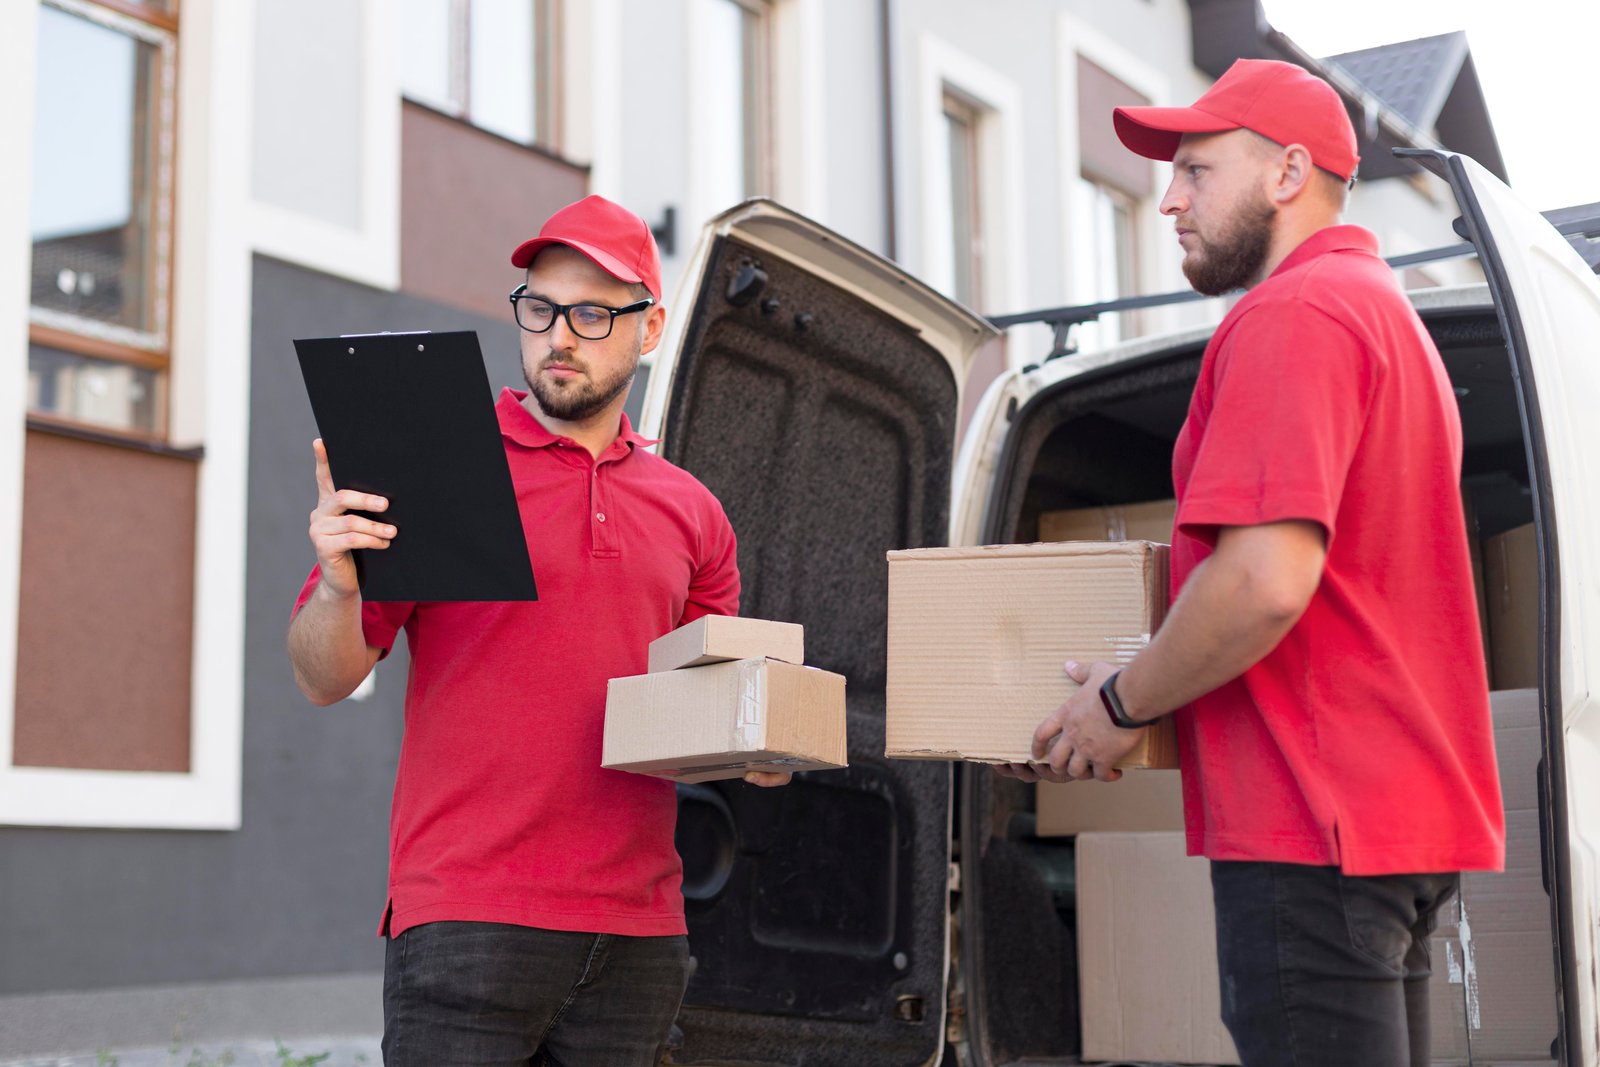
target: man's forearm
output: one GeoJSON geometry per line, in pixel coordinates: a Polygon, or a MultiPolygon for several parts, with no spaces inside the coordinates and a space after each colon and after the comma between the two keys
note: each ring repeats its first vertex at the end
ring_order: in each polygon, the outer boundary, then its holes
{"type": "Polygon", "coordinates": [[[361,620],[361,600],[359,596],[343,597],[330,593],[324,583],[319,584],[291,622],[288,635],[288,649],[296,680],[301,690],[312,702],[322,705],[331,704],[349,695],[371,669],[373,656],[365,640],[361,620]]]}
{"type": "Polygon", "coordinates": [[[1228,535],[1232,539],[1194,571],[1151,644],[1123,672],[1116,683],[1118,695],[1131,716],[1148,720],[1170,713],[1243,674],[1273,650],[1302,615],[1317,586],[1325,557],[1320,528],[1304,522],[1269,527],[1239,528],[1228,535]]]}

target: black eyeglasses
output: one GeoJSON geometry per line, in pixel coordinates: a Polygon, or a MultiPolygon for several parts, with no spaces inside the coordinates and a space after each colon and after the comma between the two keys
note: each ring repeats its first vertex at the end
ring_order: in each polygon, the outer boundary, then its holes
{"type": "Polygon", "coordinates": [[[607,338],[612,331],[616,317],[645,310],[656,302],[652,296],[619,308],[590,303],[562,305],[528,294],[524,283],[509,295],[518,325],[524,330],[534,333],[547,332],[553,325],[558,315],[565,317],[568,326],[577,337],[589,340],[601,340],[607,338]]]}

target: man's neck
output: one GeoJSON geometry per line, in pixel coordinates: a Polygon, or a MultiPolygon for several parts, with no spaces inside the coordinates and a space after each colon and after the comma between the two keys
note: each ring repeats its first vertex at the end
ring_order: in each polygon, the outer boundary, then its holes
{"type": "Polygon", "coordinates": [[[1324,229],[1342,224],[1342,217],[1335,213],[1317,212],[1307,214],[1298,219],[1291,219],[1280,215],[1283,221],[1276,229],[1258,276],[1252,279],[1246,288],[1252,288],[1269,278],[1290,254],[1312,236],[1324,229]]]}
{"type": "Polygon", "coordinates": [[[606,408],[587,419],[574,421],[560,420],[546,413],[531,391],[522,400],[524,408],[548,431],[554,435],[567,437],[583,447],[597,460],[620,436],[624,399],[620,398],[606,408]]]}

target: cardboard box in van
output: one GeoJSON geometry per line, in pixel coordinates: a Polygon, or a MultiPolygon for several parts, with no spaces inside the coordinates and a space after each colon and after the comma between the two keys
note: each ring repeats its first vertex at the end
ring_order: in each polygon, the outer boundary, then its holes
{"type": "Polygon", "coordinates": [[[841,768],[847,765],[845,679],[842,675],[765,658],[755,658],[610,680],[608,687],[602,761],[603,768],[647,774],[689,783],[742,776],[747,770],[786,771],[841,768]]]}
{"type": "Polygon", "coordinates": [[[1209,861],[1187,855],[1183,833],[1081,833],[1075,847],[1082,1060],[1237,1065],[1241,1061],[1222,1021],[1216,948],[1215,917],[1209,861]]]}
{"type": "MultiPolygon", "coordinates": [[[[886,755],[892,758],[1027,762],[1035,728],[1078,687],[1064,671],[1065,661],[1126,663],[1147,645],[1165,613],[1168,579],[1166,546],[1136,540],[889,551],[886,755]]],[[[1126,768],[1176,768],[1176,735],[1169,718],[1146,730],[1142,742],[1119,766],[1126,768]]]]}
{"type": "Polygon", "coordinates": [[[1558,1027],[1550,930],[1550,901],[1543,888],[1536,768],[1542,752],[1538,691],[1526,689],[1491,693],[1497,759],[1505,808],[1507,849],[1504,872],[1463,872],[1458,902],[1442,920],[1433,940],[1432,1015],[1435,1058],[1475,1063],[1527,1060],[1547,1062],[1558,1027]]]}
{"type": "Polygon", "coordinates": [[[768,658],[795,664],[804,663],[804,628],[799,624],[730,616],[708,615],[678,628],[651,642],[648,648],[648,672],[656,673],[720,662],[754,658],[768,658]]]}
{"type": "Polygon", "coordinates": [[[1483,544],[1483,568],[1487,605],[1492,685],[1497,690],[1532,688],[1538,685],[1538,585],[1536,541],[1533,524],[1528,524],[1486,539],[1483,544]]]}
{"type": "Polygon", "coordinates": [[[1170,544],[1177,506],[1175,500],[1157,501],[1133,504],[1049,511],[1039,514],[1039,541],[1044,542],[1059,542],[1089,540],[1140,540],[1170,544]]]}
{"type": "Polygon", "coordinates": [[[1078,781],[1063,783],[1041,782],[1036,786],[1036,834],[1041,837],[1112,831],[1132,832],[1183,831],[1184,823],[1180,772],[1176,770],[1148,770],[1138,774],[1126,774],[1116,782],[1078,781]]]}

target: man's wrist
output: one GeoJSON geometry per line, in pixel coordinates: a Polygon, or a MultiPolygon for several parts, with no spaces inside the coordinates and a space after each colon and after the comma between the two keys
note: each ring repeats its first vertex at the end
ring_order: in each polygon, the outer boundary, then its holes
{"type": "Polygon", "coordinates": [[[1123,671],[1118,670],[1108,677],[1100,687],[1099,696],[1102,704],[1112,723],[1119,728],[1128,730],[1141,729],[1149,724],[1133,717],[1123,703],[1117,690],[1116,684],[1123,671]]]}

